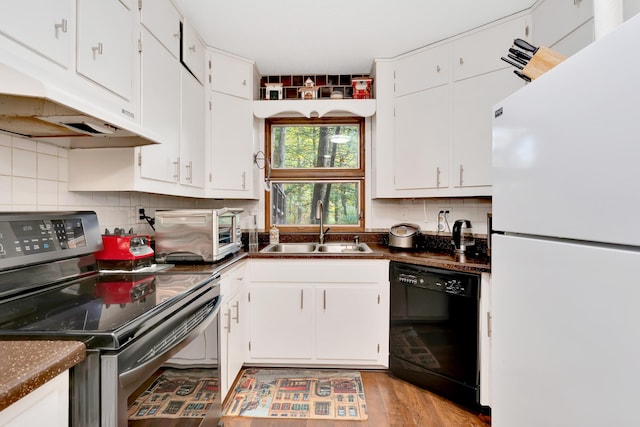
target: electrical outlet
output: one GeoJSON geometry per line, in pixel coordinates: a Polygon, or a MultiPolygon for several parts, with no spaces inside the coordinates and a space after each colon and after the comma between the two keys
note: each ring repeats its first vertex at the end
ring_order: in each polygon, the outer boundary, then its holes
{"type": "Polygon", "coordinates": [[[135,208],[136,222],[139,223],[144,223],[146,222],[145,217],[146,215],[144,207],[141,205],[137,205],[135,208]]]}
{"type": "Polygon", "coordinates": [[[438,209],[437,226],[437,232],[443,232],[450,231],[450,217],[452,210],[450,207],[442,207],[438,209]]]}

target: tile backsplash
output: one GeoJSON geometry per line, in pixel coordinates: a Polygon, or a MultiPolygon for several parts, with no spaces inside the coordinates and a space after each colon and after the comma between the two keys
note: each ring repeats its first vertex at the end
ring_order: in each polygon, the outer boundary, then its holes
{"type": "MultiPolygon", "coordinates": [[[[68,149],[47,143],[0,134],[0,211],[92,210],[96,212],[101,228],[123,227],[127,230],[131,228],[137,233],[154,234],[147,222],[137,222],[136,206],[144,206],[147,216],[154,217],[157,209],[239,207],[245,210],[241,218],[243,228],[248,228],[253,214],[257,214],[259,229],[265,227],[263,201],[198,199],[136,192],[68,192],[68,149]]],[[[491,198],[442,198],[438,199],[398,199],[370,200],[366,206],[367,218],[367,231],[387,231],[392,225],[402,222],[417,223],[423,231],[438,232],[438,211],[445,209],[450,210],[443,234],[449,233],[454,221],[462,218],[471,220],[475,233],[486,234],[486,214],[491,211],[491,198]]]]}

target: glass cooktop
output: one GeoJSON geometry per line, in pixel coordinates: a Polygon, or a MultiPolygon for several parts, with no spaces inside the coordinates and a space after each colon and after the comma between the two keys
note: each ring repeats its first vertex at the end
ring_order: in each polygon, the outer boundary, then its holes
{"type": "Polygon", "coordinates": [[[24,297],[0,303],[0,337],[18,336],[43,338],[95,340],[97,336],[104,335],[106,341],[113,340],[112,346],[122,343],[143,323],[155,317],[177,310],[181,300],[183,305],[192,298],[196,298],[209,290],[214,279],[210,274],[101,274],[77,280],[24,297]]]}

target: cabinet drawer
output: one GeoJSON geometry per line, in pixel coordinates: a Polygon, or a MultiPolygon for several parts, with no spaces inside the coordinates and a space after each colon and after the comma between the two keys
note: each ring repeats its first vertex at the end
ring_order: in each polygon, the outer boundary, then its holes
{"type": "Polygon", "coordinates": [[[506,56],[515,38],[530,40],[530,26],[528,17],[520,17],[512,20],[478,32],[457,40],[453,44],[453,80],[457,81],[477,75],[503,68],[510,66],[499,58],[506,56]]]}
{"type": "Polygon", "coordinates": [[[198,37],[193,27],[185,20],[182,30],[182,62],[192,73],[200,83],[204,83],[205,67],[205,47],[198,37]]]}
{"type": "Polygon", "coordinates": [[[395,96],[401,96],[448,83],[449,79],[450,49],[449,45],[444,45],[405,57],[397,61],[395,68],[395,96]]]}
{"type": "Polygon", "coordinates": [[[244,285],[247,271],[245,262],[241,261],[242,265],[237,265],[231,266],[221,272],[221,278],[222,276],[221,285],[221,292],[226,300],[233,297],[242,287],[244,285]]]}

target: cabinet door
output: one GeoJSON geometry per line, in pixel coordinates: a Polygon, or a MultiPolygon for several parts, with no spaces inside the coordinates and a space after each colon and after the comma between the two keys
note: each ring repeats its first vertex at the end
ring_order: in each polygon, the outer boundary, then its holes
{"type": "Polygon", "coordinates": [[[132,99],[133,93],[133,79],[135,50],[132,12],[127,9],[119,0],[107,0],[99,2],[88,0],[77,0],[77,18],[78,22],[77,39],[77,71],[84,76],[110,90],[126,100],[132,99]]]}
{"type": "Polygon", "coordinates": [[[534,45],[552,47],[558,42],[593,17],[594,0],[546,0],[533,10],[533,16],[534,32],[533,37],[534,45]]]}
{"type": "Polygon", "coordinates": [[[180,50],[180,29],[181,17],[171,0],[154,0],[153,2],[149,1],[141,2],[140,15],[141,13],[141,21],[144,26],[175,58],[179,60],[180,50]]]}
{"type": "Polygon", "coordinates": [[[14,39],[49,59],[66,68],[70,65],[74,47],[73,42],[73,35],[75,31],[75,20],[73,14],[73,0],[22,0],[15,2],[11,2],[10,6],[5,2],[0,18],[0,32],[14,39]]]}
{"type": "Polygon", "coordinates": [[[250,333],[250,355],[252,359],[268,358],[273,359],[311,359],[313,355],[313,290],[310,286],[280,285],[269,285],[262,283],[259,285],[251,288],[249,302],[251,306],[250,333]]]}
{"type": "Polygon", "coordinates": [[[525,17],[520,17],[478,32],[453,42],[453,80],[456,81],[510,66],[499,58],[506,55],[515,38],[530,39],[529,19],[525,17]]]}
{"type": "Polygon", "coordinates": [[[206,129],[205,119],[206,115],[204,87],[185,70],[182,70],[182,88],[181,93],[182,99],[180,135],[180,184],[201,188],[204,188],[205,178],[205,169],[206,161],[205,156],[206,142],[205,137],[206,129]]]}
{"type": "Polygon", "coordinates": [[[383,322],[387,319],[380,292],[377,286],[362,284],[346,285],[325,285],[316,289],[316,359],[371,360],[377,360],[380,354],[383,338],[387,336],[381,333],[389,326],[383,322]]]}
{"type": "Polygon", "coordinates": [[[224,373],[225,379],[222,385],[222,393],[225,394],[233,383],[237,375],[240,371],[244,363],[246,357],[248,340],[247,335],[247,319],[246,292],[242,290],[229,300],[227,307],[226,318],[222,321],[226,322],[224,326],[226,335],[226,355],[225,353],[226,365],[224,368],[224,373]]]}
{"type": "Polygon", "coordinates": [[[450,49],[449,45],[444,45],[434,48],[408,56],[398,60],[395,65],[395,96],[401,96],[448,83],[449,79],[450,49]]]}
{"type": "Polygon", "coordinates": [[[180,135],[180,89],[181,67],[178,61],[152,36],[148,32],[143,30],[142,35],[141,70],[142,111],[141,118],[143,126],[152,130],[163,138],[160,144],[141,147],[141,156],[140,175],[145,178],[174,183],[177,182],[180,135]]]}
{"type": "Polygon", "coordinates": [[[253,184],[252,179],[253,125],[252,105],[251,101],[222,93],[215,91],[211,92],[211,164],[209,176],[210,181],[209,186],[213,191],[213,196],[219,195],[224,197],[225,193],[216,193],[217,190],[231,190],[239,193],[245,197],[252,193],[253,184]]]}
{"type": "Polygon", "coordinates": [[[182,62],[196,78],[200,82],[204,85],[205,67],[205,47],[198,37],[196,32],[189,22],[184,21],[182,31],[182,62]]]}
{"type": "Polygon", "coordinates": [[[397,98],[395,102],[394,179],[396,189],[409,189],[446,187],[448,183],[448,172],[450,136],[450,88],[446,85],[397,98]]]}
{"type": "Polygon", "coordinates": [[[211,52],[208,60],[209,78],[209,83],[212,90],[224,93],[246,99],[251,99],[253,67],[251,63],[234,58],[215,52],[211,52]]]}
{"type": "Polygon", "coordinates": [[[500,101],[524,85],[521,79],[514,75],[511,69],[503,69],[461,81],[453,83],[453,133],[452,156],[452,186],[457,187],[491,186],[492,182],[492,132],[493,106],[500,101]]]}

